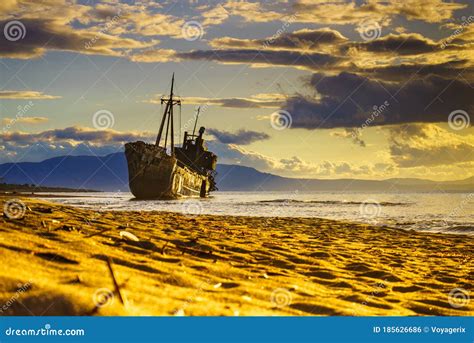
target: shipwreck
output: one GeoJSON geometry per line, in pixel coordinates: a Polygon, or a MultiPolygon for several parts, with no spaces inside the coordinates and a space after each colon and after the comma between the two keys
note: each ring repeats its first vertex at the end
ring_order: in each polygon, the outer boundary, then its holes
{"type": "Polygon", "coordinates": [[[171,88],[169,97],[161,97],[161,103],[165,107],[155,144],[149,144],[142,141],[125,143],[125,153],[128,165],[129,179],[129,186],[132,193],[137,199],[170,199],[182,197],[207,197],[210,192],[217,190],[215,181],[217,158],[215,154],[207,150],[203,137],[205,130],[202,126],[196,135],[196,128],[199,117],[199,108],[196,115],[192,135],[185,131],[182,147],[176,147],[174,140],[174,106],[181,106],[181,100],[175,97],[173,93],[174,83],[174,73],[171,82],[171,88]]]}

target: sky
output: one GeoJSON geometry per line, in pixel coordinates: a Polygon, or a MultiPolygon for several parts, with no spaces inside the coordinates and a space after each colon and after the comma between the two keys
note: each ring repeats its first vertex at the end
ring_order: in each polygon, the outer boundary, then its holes
{"type": "Polygon", "coordinates": [[[457,180],[474,176],[474,132],[471,119],[474,113],[474,6],[472,1],[413,0],[379,1],[300,0],[296,1],[121,1],[3,0],[0,5],[0,162],[33,162],[64,155],[104,155],[122,150],[125,142],[139,140],[154,142],[163,110],[159,99],[170,90],[171,76],[175,72],[176,95],[182,99],[181,115],[176,108],[175,141],[181,141],[183,132],[192,130],[196,108],[201,105],[200,125],[207,127],[208,148],[218,155],[220,163],[246,165],[262,171],[290,177],[380,179],[410,177],[438,180],[457,180]]]}

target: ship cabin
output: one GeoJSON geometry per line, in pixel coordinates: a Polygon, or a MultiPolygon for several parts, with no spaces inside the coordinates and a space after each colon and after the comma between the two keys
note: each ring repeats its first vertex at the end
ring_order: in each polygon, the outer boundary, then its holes
{"type": "Polygon", "coordinates": [[[208,151],[204,143],[203,135],[205,131],[205,127],[200,127],[198,135],[190,134],[185,131],[182,147],[176,147],[175,150],[176,157],[180,165],[189,167],[200,173],[205,174],[209,171],[213,171],[216,169],[217,157],[214,153],[208,151]]]}

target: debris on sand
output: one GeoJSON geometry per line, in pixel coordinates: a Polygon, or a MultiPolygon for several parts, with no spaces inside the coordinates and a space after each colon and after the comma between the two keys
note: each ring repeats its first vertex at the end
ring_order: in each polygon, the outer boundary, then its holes
{"type": "Polygon", "coordinates": [[[134,241],[135,242],[139,242],[138,236],[137,238],[134,234],[133,234],[127,231],[120,231],[120,237],[126,240],[134,241]]]}

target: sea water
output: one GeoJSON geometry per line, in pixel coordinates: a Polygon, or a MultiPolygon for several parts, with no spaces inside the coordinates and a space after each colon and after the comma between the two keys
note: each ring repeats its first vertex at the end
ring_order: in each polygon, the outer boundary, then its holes
{"type": "Polygon", "coordinates": [[[311,217],[333,219],[423,231],[451,233],[474,235],[474,193],[396,193],[300,192],[296,193],[280,192],[217,192],[207,199],[193,198],[174,200],[136,200],[131,193],[119,192],[114,193],[98,192],[96,193],[67,193],[49,194],[47,199],[61,203],[101,211],[109,210],[116,211],[165,211],[178,212],[195,215],[202,214],[275,217],[311,217]]]}

